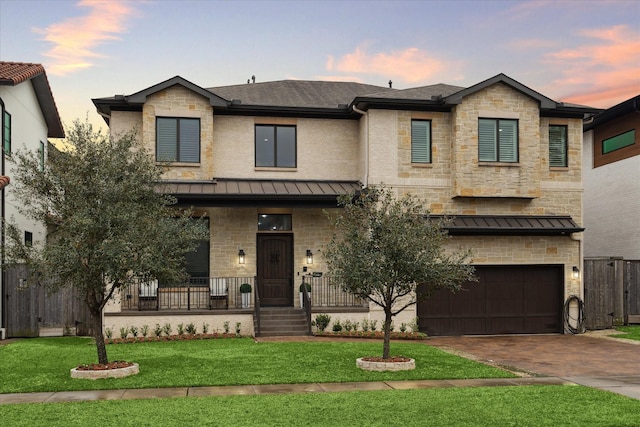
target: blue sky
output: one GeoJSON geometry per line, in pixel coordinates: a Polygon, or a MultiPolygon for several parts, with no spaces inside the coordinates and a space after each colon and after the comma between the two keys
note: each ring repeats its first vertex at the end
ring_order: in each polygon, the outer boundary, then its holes
{"type": "Polygon", "coordinates": [[[0,60],[44,64],[64,124],[88,115],[92,123],[101,124],[90,98],[133,93],[179,74],[202,88],[244,83],[254,74],[258,82],[287,79],[355,81],[385,86],[390,79],[397,89],[440,83],[469,86],[502,72],[555,100],[607,108],[640,93],[640,0],[492,1],[210,1],[141,0],[137,1],[74,1],[0,0],[0,60]]]}

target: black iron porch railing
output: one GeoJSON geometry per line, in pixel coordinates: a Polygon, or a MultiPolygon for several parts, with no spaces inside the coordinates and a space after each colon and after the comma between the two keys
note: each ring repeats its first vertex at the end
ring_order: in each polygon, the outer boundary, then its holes
{"type": "MultiPolygon", "coordinates": [[[[245,309],[259,312],[259,295],[257,295],[257,282],[255,277],[194,277],[180,285],[164,286],[156,280],[145,280],[141,279],[121,289],[121,307],[122,311],[135,310],[216,310],[245,309]],[[247,283],[251,285],[251,292],[241,293],[241,285],[247,283]]],[[[304,276],[303,280],[311,285],[311,292],[306,296],[311,298],[310,308],[331,308],[368,307],[367,301],[347,293],[332,284],[331,278],[327,276],[318,277],[304,276]]],[[[299,285],[299,282],[296,286],[296,292],[299,285]]]]}
{"type": "Polygon", "coordinates": [[[311,275],[305,275],[302,280],[311,285],[311,290],[310,294],[311,300],[311,306],[316,309],[320,307],[369,307],[368,301],[343,291],[339,287],[334,285],[332,277],[325,275],[318,277],[311,275]]]}
{"type": "Polygon", "coordinates": [[[253,293],[255,289],[255,277],[192,277],[186,283],[178,285],[164,286],[156,280],[138,280],[121,290],[122,299],[121,310],[216,310],[239,309],[253,309],[253,293]],[[241,285],[246,283],[251,284],[251,292],[245,293],[240,292],[241,285]]]}

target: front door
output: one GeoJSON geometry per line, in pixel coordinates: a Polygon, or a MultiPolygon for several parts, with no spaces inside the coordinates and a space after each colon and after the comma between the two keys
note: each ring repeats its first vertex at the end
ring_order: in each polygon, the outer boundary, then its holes
{"type": "Polygon", "coordinates": [[[290,234],[284,234],[268,233],[268,234],[257,234],[257,272],[258,288],[261,306],[293,306],[293,260],[292,256],[293,248],[293,236],[290,234]]]}

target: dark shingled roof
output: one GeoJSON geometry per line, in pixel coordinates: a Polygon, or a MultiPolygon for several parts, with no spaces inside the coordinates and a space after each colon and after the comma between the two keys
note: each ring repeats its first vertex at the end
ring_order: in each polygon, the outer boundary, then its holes
{"type": "MultiPolygon", "coordinates": [[[[584,228],[578,226],[570,216],[512,216],[490,215],[460,215],[452,217],[451,223],[445,226],[451,235],[567,235],[571,233],[580,232],[584,231],[584,228]]],[[[443,216],[432,215],[431,218],[442,220],[443,216]]]]}
{"type": "Polygon", "coordinates": [[[283,107],[318,108],[336,108],[340,105],[348,106],[355,97],[373,94],[398,93],[395,89],[372,85],[350,82],[310,81],[298,80],[282,80],[279,81],[208,88],[212,93],[229,100],[240,101],[242,105],[253,105],[283,107]]]}
{"type": "Polygon", "coordinates": [[[178,203],[182,205],[205,206],[289,206],[337,207],[337,196],[344,194],[349,194],[361,188],[360,182],[354,181],[283,180],[282,180],[217,178],[211,181],[163,181],[159,186],[160,191],[172,195],[178,199],[178,203]]]}

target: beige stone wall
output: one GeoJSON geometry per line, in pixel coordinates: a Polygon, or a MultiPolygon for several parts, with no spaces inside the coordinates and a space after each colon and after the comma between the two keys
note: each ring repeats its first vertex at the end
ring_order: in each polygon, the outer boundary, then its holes
{"type": "Polygon", "coordinates": [[[143,126],[142,119],[142,113],[138,112],[124,111],[112,111],[111,113],[109,129],[111,137],[119,137],[128,133],[129,132],[134,131],[139,139],[142,139],[142,130],[143,126]]]}
{"type": "Polygon", "coordinates": [[[359,126],[357,121],[347,120],[295,119],[219,116],[215,116],[213,138],[215,147],[213,151],[214,177],[247,178],[337,180],[359,180],[359,126]],[[295,125],[297,134],[297,168],[255,168],[255,124],[280,124],[295,125]]]}
{"type": "Polygon", "coordinates": [[[181,86],[172,87],[150,95],[143,107],[142,118],[142,138],[144,145],[155,154],[156,134],[156,117],[177,117],[200,118],[200,163],[172,163],[164,175],[164,179],[203,180],[212,178],[213,172],[213,110],[207,99],[181,86]]]}

